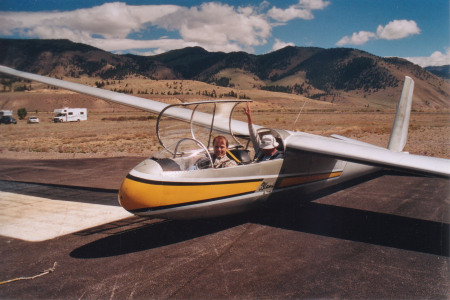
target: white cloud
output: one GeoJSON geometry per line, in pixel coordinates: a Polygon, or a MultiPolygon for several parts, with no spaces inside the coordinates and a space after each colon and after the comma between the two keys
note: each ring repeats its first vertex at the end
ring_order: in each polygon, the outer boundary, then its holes
{"type": "Polygon", "coordinates": [[[156,21],[165,15],[172,13],[180,8],[176,6],[127,6],[126,4],[116,2],[114,3],[107,3],[96,7],[65,12],[51,11],[53,12],[24,12],[18,13],[4,12],[0,12],[0,22],[2,25],[2,33],[10,32],[17,32],[25,36],[32,36],[44,38],[64,38],[59,32],[66,32],[71,29],[75,34],[90,35],[99,35],[105,38],[124,38],[132,32],[140,30],[145,23],[156,21]]]}
{"type": "Polygon", "coordinates": [[[62,12],[57,11],[45,12],[22,12],[18,13],[10,12],[0,12],[1,34],[8,35],[16,33],[24,37],[51,39],[67,38],[75,42],[84,42],[90,44],[94,36],[100,36],[106,39],[125,39],[130,33],[142,30],[146,23],[154,23],[166,15],[173,13],[181,8],[180,7],[171,5],[153,6],[129,6],[124,3],[114,2],[116,3],[107,3],[100,6],[84,9],[62,12]]]}
{"type": "Polygon", "coordinates": [[[199,46],[199,44],[194,42],[187,42],[181,39],[170,39],[148,40],[119,39],[91,39],[91,45],[98,48],[105,49],[108,51],[123,51],[133,49],[148,49],[150,48],[161,49],[166,51],[172,49],[187,47],[199,46]]]}
{"type": "Polygon", "coordinates": [[[17,34],[23,37],[54,39],[64,38],[92,45],[108,51],[120,51],[124,49],[139,49],[156,48],[155,53],[183,47],[187,45],[197,45],[211,51],[223,51],[227,52],[244,50],[252,52],[253,47],[267,43],[267,38],[271,36],[272,26],[265,15],[260,12],[268,3],[264,2],[258,7],[247,6],[235,8],[226,4],[211,2],[189,8],[175,5],[144,5],[134,6],[118,2],[113,2],[94,7],[63,12],[56,11],[46,12],[0,12],[0,34],[8,36],[17,34]],[[129,34],[138,33],[142,36],[155,28],[161,28],[178,33],[180,38],[176,39],[138,40],[129,39],[129,34]]]}
{"type": "Polygon", "coordinates": [[[273,8],[269,10],[268,15],[272,18],[278,21],[285,22],[289,21],[296,18],[304,19],[308,20],[313,18],[313,16],[310,10],[300,9],[299,9],[292,6],[286,9],[280,9],[276,7],[273,7],[273,8]]]}
{"type": "Polygon", "coordinates": [[[450,48],[447,48],[445,53],[443,53],[439,51],[435,51],[431,56],[425,57],[407,57],[404,59],[406,59],[414,63],[423,67],[432,66],[437,66],[450,65],[450,48]]]}
{"type": "Polygon", "coordinates": [[[314,15],[312,14],[312,10],[321,10],[328,6],[330,3],[329,1],[319,0],[299,0],[298,4],[292,5],[286,9],[282,9],[275,7],[271,8],[268,12],[268,16],[275,20],[282,22],[286,22],[291,20],[297,18],[308,20],[313,19],[314,15]]]}
{"type": "Polygon", "coordinates": [[[337,46],[341,46],[349,44],[352,45],[361,45],[367,42],[372,39],[383,39],[387,40],[402,39],[415,34],[420,34],[420,29],[415,21],[411,20],[393,20],[385,26],[379,25],[377,29],[376,33],[366,31],[362,31],[353,33],[351,37],[345,36],[336,43],[337,46]]]}
{"type": "Polygon", "coordinates": [[[400,39],[416,34],[420,34],[420,30],[417,25],[415,21],[411,20],[410,21],[406,20],[395,20],[390,22],[384,27],[379,25],[377,29],[377,34],[378,38],[385,39],[389,40],[400,39]]]}
{"type": "Polygon", "coordinates": [[[208,49],[221,49],[221,47],[230,47],[230,49],[238,50],[241,46],[248,49],[254,46],[265,44],[268,38],[271,34],[272,27],[263,15],[257,13],[250,7],[236,9],[226,4],[214,3],[205,3],[200,6],[182,10],[176,12],[159,24],[162,28],[177,30],[185,41],[191,42],[195,41],[201,44],[208,49]]]}
{"type": "Polygon", "coordinates": [[[273,44],[272,51],[275,51],[283,48],[287,46],[295,46],[295,44],[291,42],[285,43],[287,42],[284,42],[278,39],[275,39],[274,46],[273,44]]]}
{"type": "Polygon", "coordinates": [[[345,36],[339,41],[335,44],[338,46],[347,45],[345,44],[361,45],[365,43],[371,39],[376,37],[376,34],[369,32],[365,31],[361,31],[357,33],[353,33],[352,37],[345,36]]]}

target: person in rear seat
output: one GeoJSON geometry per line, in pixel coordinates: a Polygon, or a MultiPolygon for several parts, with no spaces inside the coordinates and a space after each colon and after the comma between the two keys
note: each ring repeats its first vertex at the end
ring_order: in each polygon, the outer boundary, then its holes
{"type": "Polygon", "coordinates": [[[274,136],[270,134],[263,135],[261,139],[257,133],[256,133],[253,127],[250,104],[246,102],[247,108],[243,110],[247,116],[250,136],[253,146],[255,150],[255,156],[254,161],[263,161],[276,159],[284,157],[283,153],[277,150],[277,148],[279,145],[274,136]]]}

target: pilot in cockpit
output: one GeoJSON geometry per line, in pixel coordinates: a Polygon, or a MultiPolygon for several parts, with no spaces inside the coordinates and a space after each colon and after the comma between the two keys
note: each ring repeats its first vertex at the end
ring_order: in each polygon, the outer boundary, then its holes
{"type": "Polygon", "coordinates": [[[228,148],[228,140],[223,136],[216,136],[213,141],[213,145],[214,153],[211,158],[212,158],[214,168],[224,168],[233,166],[237,166],[237,163],[226,155],[228,148]]]}

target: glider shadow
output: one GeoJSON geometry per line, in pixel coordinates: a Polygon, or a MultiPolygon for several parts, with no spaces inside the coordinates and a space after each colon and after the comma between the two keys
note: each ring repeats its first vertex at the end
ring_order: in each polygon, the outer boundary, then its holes
{"type": "MultiPolygon", "coordinates": [[[[443,256],[450,256],[449,244],[450,228],[449,224],[350,208],[317,203],[313,201],[342,188],[342,186],[317,193],[301,201],[297,199],[288,199],[280,205],[272,202],[263,207],[245,214],[206,220],[157,222],[132,230],[105,237],[89,243],[74,250],[69,254],[75,258],[94,258],[114,256],[148,250],[173,244],[211,234],[247,223],[261,224],[267,226],[347,240],[443,256]]],[[[360,183],[356,181],[346,185],[347,187],[360,183]]]]}

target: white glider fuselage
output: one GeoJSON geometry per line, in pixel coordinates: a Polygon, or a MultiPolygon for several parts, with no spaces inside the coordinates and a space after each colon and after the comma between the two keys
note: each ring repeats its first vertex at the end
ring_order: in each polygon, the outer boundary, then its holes
{"type": "MultiPolygon", "coordinates": [[[[253,162],[233,167],[217,169],[212,168],[191,170],[166,170],[156,160],[151,158],[147,159],[135,167],[124,180],[119,191],[119,201],[122,207],[134,214],[147,217],[169,219],[183,219],[212,217],[243,212],[286,191],[294,192],[300,194],[306,194],[354,179],[371,173],[380,170],[380,168],[345,161],[322,155],[318,155],[287,147],[284,151],[284,158],[258,162],[253,162]]],[[[289,136],[289,131],[277,130],[281,136],[289,136]]]]}

